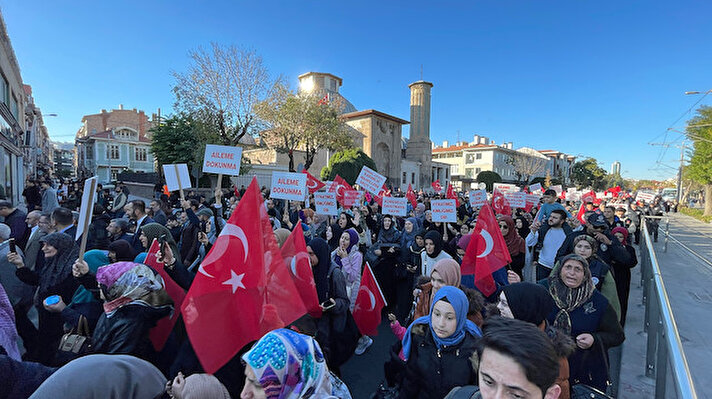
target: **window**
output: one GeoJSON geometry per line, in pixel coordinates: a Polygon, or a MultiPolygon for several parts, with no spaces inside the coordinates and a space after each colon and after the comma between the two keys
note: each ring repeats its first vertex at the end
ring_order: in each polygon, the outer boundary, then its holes
{"type": "Polygon", "coordinates": [[[119,146],[117,145],[107,145],[107,159],[114,160],[118,160],[120,159],[119,150],[119,146]]]}
{"type": "Polygon", "coordinates": [[[476,168],[475,171],[476,174],[479,174],[481,172],[481,168],[476,168]]]}
{"type": "Polygon", "coordinates": [[[446,168],[445,171],[445,178],[448,179],[449,177],[449,168],[446,168]]]}
{"type": "Polygon", "coordinates": [[[18,116],[18,111],[19,111],[17,98],[16,98],[14,94],[11,97],[10,109],[12,114],[15,118],[18,122],[19,121],[18,116]]]}
{"type": "Polygon", "coordinates": [[[414,185],[415,181],[415,173],[413,173],[415,172],[411,173],[411,183],[413,183],[414,185]]]}
{"type": "MultiPolygon", "coordinates": [[[[467,154],[466,157],[466,163],[473,163],[475,158],[474,159],[474,154],[467,154]]],[[[478,153],[477,155],[479,155],[478,153]]]]}
{"type": "Polygon", "coordinates": [[[136,148],[135,151],[135,160],[138,161],[145,162],[147,159],[147,149],[145,148],[136,148]]]}
{"type": "Polygon", "coordinates": [[[8,81],[5,78],[0,72],[0,102],[2,102],[6,104],[8,103],[9,87],[8,81]]]}
{"type": "Polygon", "coordinates": [[[405,184],[407,181],[407,176],[406,172],[403,172],[402,175],[402,184],[405,184]]]}
{"type": "Polygon", "coordinates": [[[330,79],[330,90],[332,91],[336,91],[337,89],[337,83],[335,79],[330,79]]]}
{"type": "Polygon", "coordinates": [[[473,168],[466,168],[465,173],[466,177],[469,178],[476,178],[475,173],[473,168]]]}

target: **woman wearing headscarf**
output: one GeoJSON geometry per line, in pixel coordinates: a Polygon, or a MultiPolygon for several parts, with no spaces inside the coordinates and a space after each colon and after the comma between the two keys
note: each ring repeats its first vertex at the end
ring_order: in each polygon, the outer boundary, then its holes
{"type": "Polygon", "coordinates": [[[186,377],[180,371],[177,376],[167,385],[166,393],[173,399],[231,399],[229,392],[223,384],[213,375],[202,373],[193,374],[186,377]]]}
{"type": "Polygon", "coordinates": [[[423,275],[430,276],[436,262],[443,259],[453,259],[450,255],[443,250],[444,245],[441,234],[436,231],[430,231],[425,234],[424,240],[425,244],[425,250],[421,255],[421,274],[423,275]]]}
{"type": "Polygon", "coordinates": [[[291,232],[288,229],[284,228],[279,228],[274,230],[274,234],[277,242],[280,247],[282,246],[289,236],[291,232]]]}
{"type": "Polygon", "coordinates": [[[145,252],[138,254],[134,261],[140,263],[144,262],[148,250],[155,239],[159,239],[164,235],[166,239],[166,243],[170,246],[173,251],[174,257],[181,261],[180,252],[177,244],[170,233],[169,229],[162,225],[157,223],[148,223],[140,228],[139,238],[144,248],[145,252]]]}
{"type": "Polygon", "coordinates": [[[311,224],[308,217],[307,220],[307,224],[310,224],[310,228],[308,231],[305,231],[305,240],[308,244],[312,238],[325,238],[328,226],[329,216],[315,213],[311,222],[311,224]]]}
{"type": "Polygon", "coordinates": [[[371,231],[366,220],[369,213],[368,207],[364,207],[358,208],[353,208],[354,216],[354,224],[356,225],[356,229],[355,229],[359,236],[359,250],[364,254],[370,248],[373,242],[371,231]]]}
{"type": "Polygon", "coordinates": [[[58,314],[47,311],[43,305],[46,298],[57,294],[64,303],[69,303],[79,285],[72,275],[72,265],[78,257],[78,248],[73,237],[63,233],[50,233],[39,240],[43,245],[42,249],[45,258],[44,265],[41,271],[34,271],[25,267],[22,258],[16,253],[8,253],[8,261],[17,267],[16,274],[19,279],[29,285],[38,286],[34,301],[35,306],[38,312],[39,325],[37,353],[28,355],[28,360],[38,361],[47,365],[51,365],[60,340],[64,332],[62,317],[58,314]]]}
{"type": "Polygon", "coordinates": [[[529,223],[525,217],[524,216],[520,216],[515,219],[515,227],[520,237],[521,237],[526,240],[526,237],[529,233],[530,231],[529,227],[529,223]]]}
{"type": "Polygon", "coordinates": [[[436,263],[430,276],[430,282],[421,285],[421,289],[416,298],[416,303],[413,318],[416,319],[429,313],[434,296],[441,287],[448,286],[460,287],[461,281],[461,275],[460,266],[454,259],[442,259],[436,263]]]}
{"type": "Polygon", "coordinates": [[[112,242],[109,246],[107,255],[111,264],[120,261],[133,261],[137,255],[133,247],[128,241],[121,239],[112,242]]]}
{"type": "Polygon", "coordinates": [[[349,310],[350,303],[346,288],[346,280],[341,269],[335,264],[331,263],[329,248],[327,242],[320,238],[314,238],[307,246],[307,251],[313,268],[317,292],[322,308],[322,315],[318,322],[318,331],[316,337],[322,348],[330,368],[338,375],[340,366],[346,362],[353,354],[360,336],[358,329],[353,330],[354,324],[352,315],[349,310]]]}
{"type": "Polygon", "coordinates": [[[515,223],[511,216],[505,215],[500,215],[498,218],[499,227],[501,232],[504,237],[507,248],[512,260],[510,264],[511,269],[523,279],[522,271],[525,263],[526,244],[524,239],[520,237],[515,227],[515,223]]]}
{"type": "Polygon", "coordinates": [[[429,314],[415,320],[408,329],[403,340],[403,353],[406,359],[405,371],[398,398],[439,399],[445,397],[452,388],[475,383],[476,377],[470,358],[475,351],[478,338],[482,335],[478,327],[467,319],[468,303],[466,295],[457,287],[445,286],[438,290],[433,299],[429,314]]]}
{"type": "Polygon", "coordinates": [[[621,309],[617,291],[616,282],[613,277],[609,265],[599,258],[597,254],[598,246],[598,241],[592,237],[584,234],[576,237],[574,240],[574,253],[585,258],[587,260],[595,288],[601,292],[608,300],[610,304],[619,316],[621,315],[621,309]]]}
{"type": "Polygon", "coordinates": [[[160,397],[165,390],[166,379],[158,369],[148,362],[132,356],[124,355],[113,355],[95,354],[79,358],[60,368],[41,385],[29,398],[34,399],[52,398],[57,399],[73,399],[77,398],[90,399],[150,399],[160,397]]]}
{"type": "Polygon", "coordinates": [[[625,338],[623,330],[618,321],[618,316],[605,297],[595,289],[594,284],[587,260],[579,255],[571,254],[564,257],[557,263],[548,279],[543,281],[555,303],[547,318],[549,324],[562,330],[573,338],[576,344],[576,351],[569,357],[570,375],[569,381],[571,386],[581,383],[591,386],[605,392],[608,378],[608,364],[607,349],[621,344],[625,338]]]}
{"type": "Polygon", "coordinates": [[[401,233],[397,230],[392,216],[388,215],[383,215],[382,220],[382,225],[376,241],[369,251],[371,255],[370,261],[376,278],[384,294],[387,304],[387,312],[391,312],[397,303],[395,297],[396,267],[400,255],[401,247],[401,233]]]}
{"type": "MultiPolygon", "coordinates": [[[[147,265],[130,262],[118,262],[98,268],[95,278],[99,288],[100,295],[104,301],[103,306],[104,313],[100,317],[92,337],[93,350],[98,353],[116,354],[121,353],[129,354],[151,360],[155,352],[147,334],[159,319],[169,315],[173,310],[173,302],[166,292],[164,282],[160,275],[147,265]]],[[[73,274],[87,278],[94,278],[84,261],[75,262],[73,274]]]]}
{"type": "Polygon", "coordinates": [[[638,262],[635,250],[628,242],[629,231],[623,227],[617,227],[612,230],[612,233],[626,249],[630,256],[630,260],[626,263],[619,262],[615,259],[610,260],[614,272],[618,297],[620,302],[621,310],[621,324],[624,328],[627,315],[628,300],[630,288],[631,276],[631,269],[635,267],[638,262]]]}
{"type": "Polygon", "coordinates": [[[545,331],[552,341],[559,357],[559,375],[555,382],[561,387],[560,399],[568,399],[570,394],[568,357],[573,353],[575,347],[572,339],[561,331],[548,325],[546,319],[554,305],[554,301],[546,288],[538,284],[526,282],[521,282],[505,286],[501,291],[497,308],[500,316],[507,318],[513,318],[533,324],[543,331],[545,331]]]}
{"type": "Polygon", "coordinates": [[[241,398],[264,398],[268,399],[299,398],[348,399],[352,396],[343,382],[330,372],[319,344],[312,338],[287,329],[278,329],[268,333],[257,342],[242,358],[246,365],[245,372],[246,382],[241,394],[241,398]]]}
{"type": "Polygon", "coordinates": [[[331,254],[331,260],[336,266],[341,268],[343,274],[346,280],[346,284],[347,294],[350,301],[349,311],[353,310],[360,285],[363,260],[363,256],[359,250],[358,242],[359,237],[356,231],[352,228],[344,231],[340,237],[339,246],[331,254]]]}
{"type": "Polygon", "coordinates": [[[412,303],[412,292],[414,284],[416,267],[413,262],[413,254],[410,249],[414,244],[416,236],[418,232],[417,228],[419,224],[418,220],[414,217],[405,219],[400,240],[400,249],[399,258],[394,271],[395,283],[395,290],[396,306],[395,313],[398,319],[405,321],[410,311],[412,303]]]}
{"type": "Polygon", "coordinates": [[[351,228],[354,228],[353,220],[352,216],[345,212],[342,212],[339,216],[338,221],[331,226],[331,237],[329,237],[329,233],[327,230],[327,235],[329,246],[332,252],[338,247],[340,239],[344,231],[351,228]]]}

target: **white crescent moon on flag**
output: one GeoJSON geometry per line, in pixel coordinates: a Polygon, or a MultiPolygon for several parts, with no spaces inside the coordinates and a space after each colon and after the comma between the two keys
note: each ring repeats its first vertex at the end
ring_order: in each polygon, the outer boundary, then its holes
{"type": "Polygon", "coordinates": [[[297,261],[301,258],[305,258],[309,259],[307,254],[302,252],[303,253],[299,253],[292,257],[290,264],[290,268],[293,275],[298,279],[304,281],[299,275],[297,271],[297,261]]]}
{"type": "Polygon", "coordinates": [[[481,254],[477,255],[477,258],[481,258],[487,256],[492,250],[494,245],[493,240],[491,236],[488,231],[482,229],[480,233],[483,238],[485,241],[486,245],[485,249],[481,254]]]}
{"type": "Polygon", "coordinates": [[[244,249],[244,261],[246,261],[248,256],[249,250],[248,241],[246,236],[242,228],[238,226],[228,223],[221,232],[220,236],[227,235],[233,236],[237,238],[242,242],[244,249]]]}
{"type": "Polygon", "coordinates": [[[375,310],[376,300],[374,295],[367,287],[363,286],[358,290],[360,291],[364,290],[368,293],[371,304],[371,308],[367,310],[370,311],[375,310]]]}
{"type": "Polygon", "coordinates": [[[316,181],[309,179],[307,181],[307,187],[311,189],[316,188],[318,185],[316,181]]]}
{"type": "Polygon", "coordinates": [[[338,185],[335,191],[337,195],[342,197],[344,194],[342,190],[340,194],[339,190],[345,189],[343,185],[338,185]]]}

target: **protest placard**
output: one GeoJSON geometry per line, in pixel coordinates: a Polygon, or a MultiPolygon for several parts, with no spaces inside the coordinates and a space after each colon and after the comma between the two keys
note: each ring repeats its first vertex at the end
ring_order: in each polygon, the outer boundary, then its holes
{"type": "Polygon", "coordinates": [[[536,192],[542,192],[542,187],[540,183],[536,183],[529,186],[529,191],[533,193],[536,192]]]}
{"type": "Polygon", "coordinates": [[[517,192],[510,192],[505,194],[505,197],[509,203],[511,207],[522,208],[526,207],[526,193],[519,191],[517,192]]]}
{"type": "Polygon", "coordinates": [[[344,207],[349,208],[358,203],[363,196],[364,192],[355,190],[345,190],[344,192],[343,199],[342,204],[343,202],[344,207]]]}
{"type": "Polygon", "coordinates": [[[535,205],[539,204],[541,196],[537,194],[527,194],[525,198],[525,206],[528,205],[535,205]]]}
{"type": "Polygon", "coordinates": [[[403,197],[382,197],[382,214],[386,215],[401,216],[406,216],[407,212],[407,199],[403,197]]]}
{"type": "Polygon", "coordinates": [[[648,202],[650,203],[654,201],[655,195],[651,193],[643,192],[639,191],[636,196],[636,201],[643,201],[648,202]]]}
{"type": "Polygon", "coordinates": [[[314,195],[314,202],[316,209],[316,214],[329,215],[337,215],[337,207],[336,196],[334,193],[324,192],[315,192],[314,195]]]}
{"type": "Polygon", "coordinates": [[[83,256],[85,251],[88,234],[82,234],[88,230],[93,214],[93,209],[95,200],[97,183],[98,183],[98,177],[94,176],[85,181],[83,191],[80,212],[76,230],[75,241],[81,236],[82,240],[80,246],[80,256],[83,256]]]}
{"type": "Polygon", "coordinates": [[[520,191],[518,187],[516,185],[512,184],[498,183],[494,183],[493,186],[493,190],[497,190],[501,192],[501,193],[516,192],[520,191]]]}
{"type": "Polygon", "coordinates": [[[187,164],[168,164],[163,166],[163,168],[167,189],[170,191],[180,190],[181,198],[184,199],[183,189],[191,188],[191,182],[187,164]]]}
{"type": "Polygon", "coordinates": [[[432,218],[433,222],[457,222],[456,208],[454,199],[445,199],[441,200],[432,200],[431,203],[432,218]]]}
{"type": "Polygon", "coordinates": [[[273,172],[271,186],[270,197],[276,199],[303,201],[307,194],[306,184],[307,176],[302,173],[278,172],[273,172]]]}
{"type": "Polygon", "coordinates": [[[374,194],[378,194],[381,188],[384,184],[386,180],[386,177],[379,174],[375,171],[371,169],[364,165],[357,178],[355,183],[366,190],[374,194]]]}
{"type": "Polygon", "coordinates": [[[549,189],[554,190],[557,194],[557,196],[561,194],[563,190],[561,185],[553,185],[555,186],[550,186],[549,189]]]}
{"type": "Polygon", "coordinates": [[[485,190],[472,190],[469,194],[470,202],[471,206],[475,206],[480,207],[484,205],[486,203],[487,199],[487,194],[485,190]]]}
{"type": "Polygon", "coordinates": [[[203,173],[209,173],[222,174],[235,176],[239,175],[242,152],[242,147],[223,146],[219,145],[207,144],[205,149],[205,153],[203,167],[203,173]]]}

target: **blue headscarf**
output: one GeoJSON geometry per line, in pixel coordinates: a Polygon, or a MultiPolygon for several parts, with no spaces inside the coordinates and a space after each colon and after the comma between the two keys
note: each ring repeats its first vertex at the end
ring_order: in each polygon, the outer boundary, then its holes
{"type": "Polygon", "coordinates": [[[467,317],[467,312],[469,307],[469,303],[467,298],[463,291],[458,288],[451,286],[442,286],[436,293],[431,303],[430,310],[430,314],[417,319],[409,326],[403,339],[403,353],[405,360],[409,357],[411,345],[411,331],[414,325],[419,324],[427,324],[430,329],[431,335],[438,349],[447,346],[459,344],[465,337],[466,332],[474,336],[479,337],[483,336],[480,329],[471,321],[467,317]],[[446,338],[439,338],[433,329],[431,319],[432,312],[435,304],[446,297],[448,301],[453,307],[456,313],[457,327],[453,334],[446,338]]]}

